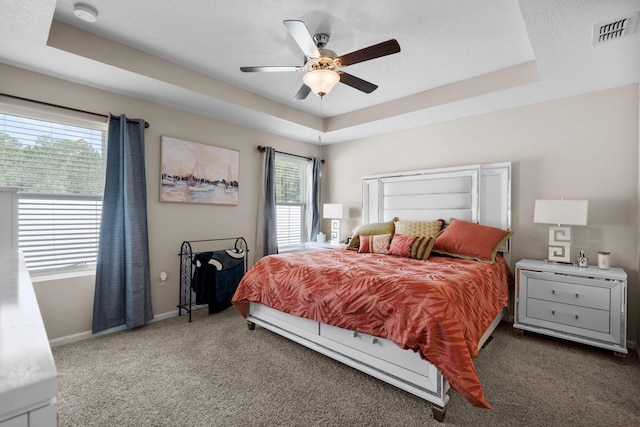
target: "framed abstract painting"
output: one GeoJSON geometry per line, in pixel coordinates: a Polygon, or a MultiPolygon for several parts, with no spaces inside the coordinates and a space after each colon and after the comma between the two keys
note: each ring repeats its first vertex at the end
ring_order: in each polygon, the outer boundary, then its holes
{"type": "Polygon", "coordinates": [[[165,136],[161,136],[161,169],[160,202],[169,202],[238,205],[239,183],[238,173],[239,169],[239,152],[237,151],[165,136]]]}

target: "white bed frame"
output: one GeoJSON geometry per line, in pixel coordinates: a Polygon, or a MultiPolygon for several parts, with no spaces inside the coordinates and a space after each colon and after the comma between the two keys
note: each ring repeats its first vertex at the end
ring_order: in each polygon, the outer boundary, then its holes
{"type": "MultiPolygon", "coordinates": [[[[388,221],[395,217],[405,220],[428,220],[456,218],[506,229],[511,229],[511,163],[495,163],[370,176],[363,178],[363,223],[388,221]]],[[[449,384],[436,367],[411,350],[404,350],[389,340],[339,328],[308,319],[290,315],[257,303],[250,303],[247,321],[250,329],[258,325],[424,399],[432,404],[434,419],[443,422],[448,401],[449,384]]],[[[496,317],[479,342],[479,347],[485,343],[507,312],[506,306],[496,317]]],[[[501,249],[505,257],[509,257],[510,241],[501,249]]]]}

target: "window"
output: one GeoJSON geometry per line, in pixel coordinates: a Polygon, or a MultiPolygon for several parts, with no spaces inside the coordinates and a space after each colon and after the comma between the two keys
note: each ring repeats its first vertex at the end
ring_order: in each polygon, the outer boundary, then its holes
{"type": "Polygon", "coordinates": [[[19,246],[23,253],[30,273],[64,272],[95,268],[98,245],[104,177],[106,123],[87,121],[77,118],[54,116],[50,113],[18,110],[21,114],[14,114],[13,110],[0,105],[0,186],[17,187],[19,197],[19,246]]]}
{"type": "Polygon", "coordinates": [[[303,246],[305,241],[306,219],[309,189],[310,160],[280,153],[275,153],[276,205],[278,246],[280,251],[294,250],[303,246]]]}

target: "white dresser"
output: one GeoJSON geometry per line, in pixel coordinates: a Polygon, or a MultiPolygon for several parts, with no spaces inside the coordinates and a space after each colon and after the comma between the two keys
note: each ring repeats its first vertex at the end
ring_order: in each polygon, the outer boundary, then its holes
{"type": "Polygon", "coordinates": [[[16,250],[9,252],[0,252],[0,427],[48,427],[57,425],[57,393],[58,389],[57,372],[44,326],[30,278],[23,259],[16,250]]]}
{"type": "Polygon", "coordinates": [[[52,427],[57,425],[57,398],[58,384],[56,368],[30,277],[23,258],[18,251],[17,242],[17,196],[14,190],[0,188],[0,427],[52,427]]]}
{"type": "Polygon", "coordinates": [[[624,270],[617,268],[603,270],[593,266],[582,268],[566,265],[545,263],[541,261],[524,259],[516,263],[515,318],[513,327],[612,350],[618,353],[627,354],[626,341],[626,329],[627,311],[626,307],[627,287],[627,276],[624,270]]]}

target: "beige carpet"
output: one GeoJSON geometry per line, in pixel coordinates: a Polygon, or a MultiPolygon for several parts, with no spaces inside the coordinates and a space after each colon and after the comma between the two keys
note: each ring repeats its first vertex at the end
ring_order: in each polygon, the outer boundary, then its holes
{"type": "Polygon", "coordinates": [[[528,333],[521,337],[514,336],[511,325],[504,323],[499,326],[492,340],[475,361],[491,410],[476,409],[452,390],[444,424],[433,420],[429,403],[260,328],[249,332],[244,320],[234,308],[209,316],[205,311],[196,312],[192,324],[183,316],[157,322],[132,331],[125,331],[54,348],[53,352],[59,374],[59,426],[437,426],[640,426],[640,363],[634,351],[622,362],[610,352],[528,333]]]}

